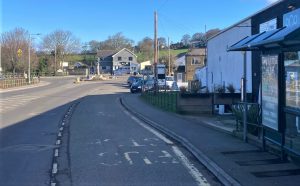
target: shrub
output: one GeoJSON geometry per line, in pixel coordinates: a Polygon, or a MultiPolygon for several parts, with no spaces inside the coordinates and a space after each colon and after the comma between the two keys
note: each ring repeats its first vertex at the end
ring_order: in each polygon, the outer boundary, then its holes
{"type": "Polygon", "coordinates": [[[229,85],[225,88],[227,89],[229,93],[235,93],[236,89],[235,91],[235,88],[231,82],[230,84],[227,84],[229,85]]]}
{"type": "Polygon", "coordinates": [[[220,85],[218,85],[215,90],[216,90],[217,93],[225,93],[225,89],[224,86],[220,85]]]}

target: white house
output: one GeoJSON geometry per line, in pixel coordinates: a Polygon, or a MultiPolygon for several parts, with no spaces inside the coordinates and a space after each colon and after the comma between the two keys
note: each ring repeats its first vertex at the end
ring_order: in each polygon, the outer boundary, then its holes
{"type": "MultiPolygon", "coordinates": [[[[207,85],[210,92],[214,91],[214,87],[219,85],[226,86],[229,84],[233,84],[236,90],[239,91],[241,87],[241,79],[243,76],[243,53],[239,52],[227,52],[228,47],[234,44],[238,41],[250,35],[251,35],[251,20],[252,19],[248,18],[222,31],[208,40],[207,47],[208,58],[207,65],[207,85]]],[[[247,92],[252,93],[252,74],[251,65],[252,61],[251,56],[251,52],[247,52],[247,92]]]]}

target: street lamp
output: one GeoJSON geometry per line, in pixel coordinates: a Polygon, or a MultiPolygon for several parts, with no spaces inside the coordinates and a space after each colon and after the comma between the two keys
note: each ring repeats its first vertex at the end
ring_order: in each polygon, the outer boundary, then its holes
{"type": "Polygon", "coordinates": [[[34,34],[30,34],[29,32],[29,39],[28,54],[29,54],[28,57],[28,83],[31,84],[31,82],[30,75],[31,77],[30,70],[31,72],[30,66],[30,62],[31,48],[31,36],[33,35],[37,35],[35,36],[42,35],[40,33],[34,34]]]}

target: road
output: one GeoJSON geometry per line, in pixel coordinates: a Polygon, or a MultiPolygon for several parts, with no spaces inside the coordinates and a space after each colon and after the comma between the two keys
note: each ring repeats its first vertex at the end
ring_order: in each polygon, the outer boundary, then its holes
{"type": "Polygon", "coordinates": [[[0,169],[0,185],[52,185],[98,185],[219,185],[218,181],[181,146],[148,126],[125,110],[119,102],[119,97],[128,95],[128,88],[121,86],[125,79],[94,82],[86,82],[79,84],[73,84],[74,78],[46,78],[41,80],[50,83],[46,86],[8,92],[1,95],[0,169]]]}

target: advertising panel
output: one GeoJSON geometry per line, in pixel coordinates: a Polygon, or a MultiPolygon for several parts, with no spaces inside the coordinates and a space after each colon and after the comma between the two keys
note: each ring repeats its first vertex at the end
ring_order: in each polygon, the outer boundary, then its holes
{"type": "Polygon", "coordinates": [[[266,126],[275,130],[278,130],[278,56],[276,55],[268,55],[262,57],[262,123],[265,127],[266,126]]]}

